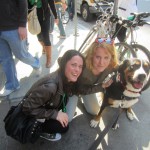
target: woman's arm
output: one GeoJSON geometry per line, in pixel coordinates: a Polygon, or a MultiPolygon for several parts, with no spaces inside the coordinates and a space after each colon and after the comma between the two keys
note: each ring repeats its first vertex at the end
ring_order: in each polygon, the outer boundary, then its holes
{"type": "Polygon", "coordinates": [[[48,0],[49,5],[55,18],[56,20],[57,18],[57,12],[55,6],[54,0],[48,0]]]}
{"type": "Polygon", "coordinates": [[[102,86],[102,84],[88,85],[84,85],[76,84],[75,88],[72,90],[73,92],[72,91],[73,95],[77,95],[81,94],[82,95],[86,95],[95,93],[99,92],[103,92],[104,90],[102,86]]]}
{"type": "Polygon", "coordinates": [[[37,87],[30,92],[28,97],[25,100],[23,104],[23,112],[27,114],[28,115],[34,116],[38,119],[43,119],[43,118],[47,119],[52,118],[52,119],[56,119],[58,112],[56,109],[46,109],[43,105],[47,103],[49,100],[51,104],[53,102],[52,97],[56,92],[57,87],[54,83],[52,84],[48,84],[50,85],[45,84],[38,87],[37,87]]]}

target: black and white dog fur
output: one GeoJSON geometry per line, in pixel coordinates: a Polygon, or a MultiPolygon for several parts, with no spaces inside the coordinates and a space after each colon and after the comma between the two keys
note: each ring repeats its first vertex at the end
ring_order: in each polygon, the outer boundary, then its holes
{"type": "MultiPolygon", "coordinates": [[[[96,117],[90,122],[90,126],[95,128],[98,124],[99,123],[102,111],[104,110],[106,106],[110,106],[110,107],[126,109],[127,111],[127,117],[131,120],[135,119],[134,118],[134,115],[131,108],[135,103],[137,103],[141,94],[142,89],[149,79],[150,77],[150,64],[148,61],[139,59],[137,58],[132,58],[134,59],[124,60],[119,66],[114,76],[113,82],[106,90],[104,94],[104,97],[100,111],[96,117]]],[[[113,128],[115,129],[119,127],[120,126],[117,126],[113,128]]]]}

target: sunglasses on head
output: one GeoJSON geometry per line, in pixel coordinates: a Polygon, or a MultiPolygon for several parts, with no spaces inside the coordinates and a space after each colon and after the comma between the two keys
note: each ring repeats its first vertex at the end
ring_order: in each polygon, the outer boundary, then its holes
{"type": "Polygon", "coordinates": [[[103,43],[104,42],[108,44],[113,44],[115,42],[110,38],[98,38],[94,41],[98,43],[103,43]]]}

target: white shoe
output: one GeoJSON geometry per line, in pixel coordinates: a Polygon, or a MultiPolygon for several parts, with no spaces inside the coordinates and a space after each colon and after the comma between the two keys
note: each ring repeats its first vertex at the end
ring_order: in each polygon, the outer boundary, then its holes
{"type": "Polygon", "coordinates": [[[50,141],[57,141],[61,139],[61,134],[59,133],[50,134],[46,133],[42,133],[40,136],[40,137],[50,141]]]}
{"type": "Polygon", "coordinates": [[[15,91],[21,88],[19,87],[21,86],[17,87],[16,89],[10,90],[3,88],[0,92],[0,97],[8,96],[9,95],[15,91]]]}
{"type": "Polygon", "coordinates": [[[33,69],[35,70],[36,77],[39,77],[41,75],[42,71],[42,67],[41,66],[37,69],[33,69]]]}

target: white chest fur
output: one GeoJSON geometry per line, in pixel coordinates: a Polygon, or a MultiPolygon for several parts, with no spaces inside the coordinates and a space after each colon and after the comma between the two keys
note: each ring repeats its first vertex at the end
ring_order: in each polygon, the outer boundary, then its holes
{"type": "Polygon", "coordinates": [[[119,108],[118,107],[124,108],[128,108],[132,106],[140,100],[137,98],[136,99],[126,100],[113,100],[113,104],[109,107],[119,108]]]}

